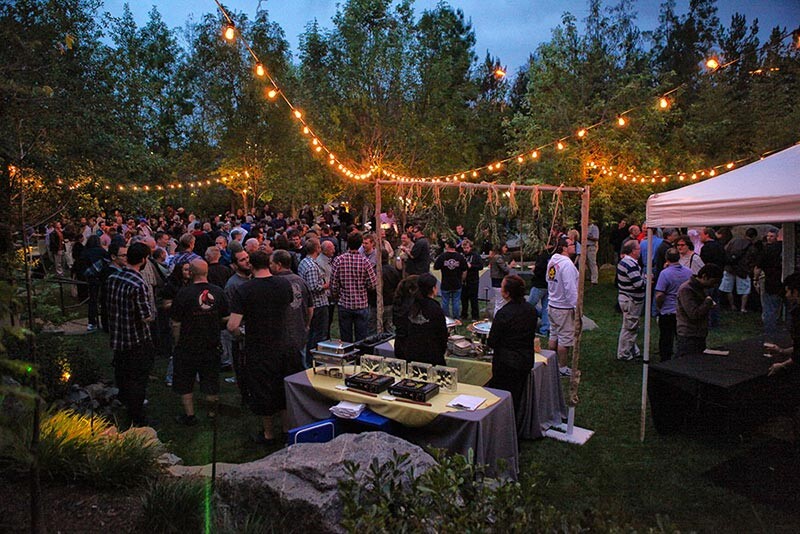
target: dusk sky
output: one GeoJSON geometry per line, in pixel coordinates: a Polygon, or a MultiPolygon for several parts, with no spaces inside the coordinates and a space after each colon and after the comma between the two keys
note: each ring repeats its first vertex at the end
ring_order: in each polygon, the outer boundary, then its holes
{"type": "MultiPolygon", "coordinates": [[[[552,29],[559,25],[563,12],[568,11],[575,15],[579,22],[586,17],[588,4],[587,0],[452,0],[449,5],[463,10],[467,19],[471,19],[477,40],[476,53],[481,60],[487,49],[513,72],[525,63],[527,56],[541,43],[550,39],[552,29]]],[[[732,13],[738,12],[746,15],[749,24],[755,18],[759,19],[760,36],[763,42],[773,27],[779,25],[790,30],[800,26],[800,0],[717,0],[718,16],[724,25],[729,25],[732,13]]],[[[329,28],[338,2],[327,0],[273,0],[260,2],[268,11],[271,19],[282,26],[291,45],[296,61],[298,38],[308,22],[316,18],[323,28],[329,28]]],[[[214,0],[165,0],[157,1],[140,0],[129,3],[137,23],[143,24],[151,7],[155,4],[169,27],[182,27],[192,17],[199,19],[203,14],[217,11],[214,0]]],[[[657,26],[660,1],[650,0],[637,0],[635,4],[638,15],[638,24],[641,30],[652,30],[657,26]]],[[[230,9],[242,12],[252,19],[260,3],[256,0],[229,0],[222,3],[230,9]]],[[[106,0],[104,9],[117,17],[122,13],[125,0],[106,0]]],[[[416,0],[414,10],[419,13],[436,5],[437,0],[416,0]]],[[[688,0],[676,0],[677,13],[684,13],[689,5],[688,0]]]]}

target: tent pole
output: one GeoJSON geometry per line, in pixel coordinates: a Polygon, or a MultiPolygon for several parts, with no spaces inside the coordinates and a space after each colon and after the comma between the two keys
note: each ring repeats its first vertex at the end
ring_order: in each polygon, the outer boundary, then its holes
{"type": "Polygon", "coordinates": [[[376,253],[376,273],[377,277],[376,290],[376,329],[379,334],[383,332],[383,312],[384,306],[382,290],[383,289],[382,272],[382,262],[384,251],[384,247],[380,217],[381,211],[381,184],[376,181],[375,188],[375,196],[376,244],[377,248],[376,253]]]}
{"type": "Polygon", "coordinates": [[[648,226],[647,233],[647,259],[645,267],[646,279],[646,284],[645,307],[644,312],[645,318],[643,364],[643,377],[641,398],[640,441],[643,442],[645,437],[646,416],[647,402],[647,390],[649,367],[651,328],[652,286],[653,282],[652,277],[653,253],[653,232],[652,228],[648,226]]]}

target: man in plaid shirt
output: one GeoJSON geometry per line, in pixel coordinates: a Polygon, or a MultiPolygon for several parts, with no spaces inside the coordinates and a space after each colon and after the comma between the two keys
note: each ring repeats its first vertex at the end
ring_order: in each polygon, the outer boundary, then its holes
{"type": "Polygon", "coordinates": [[[340,334],[342,340],[350,342],[365,339],[368,333],[369,312],[367,290],[376,288],[377,280],[376,272],[368,259],[358,252],[362,244],[362,237],[360,233],[353,233],[347,237],[348,249],[347,253],[341,255],[334,260],[331,285],[331,291],[334,298],[338,298],[340,334]]]}
{"type": "Polygon", "coordinates": [[[315,238],[306,239],[305,247],[305,256],[299,265],[298,272],[305,282],[311,294],[314,310],[312,315],[305,356],[303,364],[308,369],[311,365],[311,355],[310,350],[316,348],[317,343],[326,339],[328,331],[328,302],[327,291],[330,284],[324,280],[322,269],[316,262],[316,258],[320,255],[321,247],[319,240],[315,238]]]}
{"type": "Polygon", "coordinates": [[[155,319],[155,311],[152,307],[149,294],[150,288],[140,272],[146,263],[151,251],[146,244],[139,242],[131,245],[127,250],[127,264],[123,269],[112,274],[107,281],[107,302],[110,331],[110,344],[114,354],[115,381],[119,390],[119,398],[128,408],[133,426],[144,426],[146,422],[143,408],[148,377],[153,365],[154,348],[148,323],[155,319]]]}

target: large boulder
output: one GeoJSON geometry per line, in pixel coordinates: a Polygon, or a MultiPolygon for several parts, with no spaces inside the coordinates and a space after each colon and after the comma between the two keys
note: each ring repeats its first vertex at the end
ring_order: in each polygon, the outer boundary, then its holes
{"type": "MultiPolygon", "coordinates": [[[[338,483],[347,477],[343,462],[350,461],[360,465],[358,477],[363,477],[373,461],[383,464],[392,459],[395,454],[408,454],[408,470],[417,476],[436,464],[434,459],[419,447],[394,436],[381,432],[370,432],[359,434],[344,434],[327,443],[299,444],[291,446],[255,462],[237,465],[226,465],[217,483],[221,503],[238,523],[249,513],[258,513],[271,518],[280,517],[284,526],[291,526],[292,531],[342,532],[340,525],[342,515],[338,492],[338,483]]],[[[173,467],[171,472],[179,471],[173,467]]]]}

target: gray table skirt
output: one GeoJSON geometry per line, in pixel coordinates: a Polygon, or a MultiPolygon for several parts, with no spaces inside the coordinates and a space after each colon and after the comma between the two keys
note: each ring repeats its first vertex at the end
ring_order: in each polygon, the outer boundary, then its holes
{"type": "MultiPolygon", "coordinates": [[[[566,404],[563,396],[556,352],[548,350],[540,351],[548,360],[547,364],[536,362],[529,376],[523,395],[523,400],[520,412],[516,417],[518,433],[521,439],[538,439],[543,437],[546,430],[552,426],[559,425],[567,414],[566,404]]],[[[389,342],[385,342],[375,347],[375,353],[380,356],[387,357],[394,357],[394,349],[389,342]]]]}
{"type": "MultiPolygon", "coordinates": [[[[500,398],[499,402],[488,408],[472,412],[464,411],[449,412],[438,415],[431,423],[423,427],[407,427],[399,424],[395,433],[400,437],[423,447],[429,446],[444,449],[451,453],[468,456],[471,450],[475,463],[487,465],[492,473],[516,479],[519,469],[519,454],[512,398],[507,391],[490,389],[492,393],[500,398]]],[[[302,426],[330,417],[329,408],[336,402],[314,389],[304,371],[285,378],[288,423],[290,427],[302,426]]]]}

